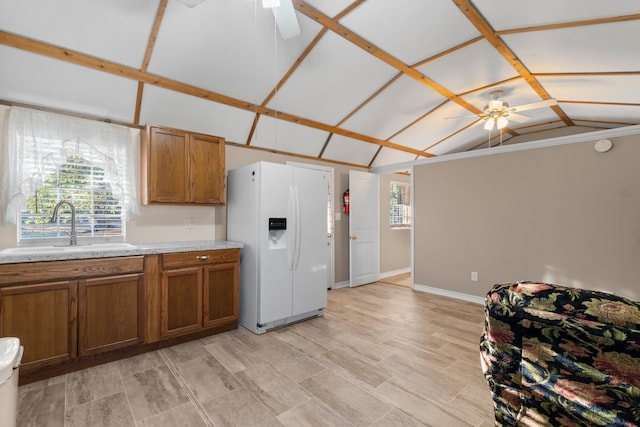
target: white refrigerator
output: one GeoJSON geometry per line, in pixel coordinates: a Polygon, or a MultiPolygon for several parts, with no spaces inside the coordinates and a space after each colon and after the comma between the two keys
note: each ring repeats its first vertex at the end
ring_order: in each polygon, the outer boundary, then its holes
{"type": "Polygon", "coordinates": [[[260,162],[228,171],[227,184],[227,239],[242,243],[240,266],[240,325],[257,334],[295,322],[322,315],[327,302],[327,218],[328,182],[322,171],[265,162],[260,162]]]}

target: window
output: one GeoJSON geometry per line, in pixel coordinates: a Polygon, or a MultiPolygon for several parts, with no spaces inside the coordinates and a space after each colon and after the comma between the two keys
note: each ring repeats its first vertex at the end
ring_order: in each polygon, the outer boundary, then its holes
{"type": "Polygon", "coordinates": [[[411,226],[411,218],[412,214],[411,209],[411,189],[410,184],[399,182],[391,181],[389,185],[390,202],[389,223],[392,228],[406,228],[411,226]]]}
{"type": "Polygon", "coordinates": [[[62,200],[71,202],[75,209],[77,235],[81,237],[124,237],[125,227],[122,217],[121,201],[114,197],[111,183],[105,181],[103,169],[95,166],[89,161],[80,156],[72,155],[65,159],[64,163],[57,165],[46,173],[42,187],[35,190],[34,194],[26,199],[26,204],[20,211],[19,240],[26,240],[61,237],[67,237],[71,224],[71,209],[66,205],[62,205],[56,222],[50,222],[55,205],[62,200]]]}
{"type": "Polygon", "coordinates": [[[15,222],[18,230],[18,243],[32,244],[68,242],[71,225],[71,208],[65,204],[61,204],[56,222],[50,222],[54,208],[61,200],[71,202],[75,207],[77,241],[124,240],[127,219],[138,212],[133,164],[133,146],[140,132],[125,127],[55,114],[12,107],[9,118],[7,142],[3,148],[3,222],[15,222]]]}

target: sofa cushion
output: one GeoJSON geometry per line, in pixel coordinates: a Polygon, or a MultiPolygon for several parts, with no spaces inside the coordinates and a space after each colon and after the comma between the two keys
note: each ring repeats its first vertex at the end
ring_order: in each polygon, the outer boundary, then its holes
{"type": "Polygon", "coordinates": [[[514,282],[495,285],[487,294],[485,310],[485,330],[480,344],[484,373],[493,394],[497,425],[640,425],[640,304],[621,297],[601,292],[530,282],[514,282]]]}

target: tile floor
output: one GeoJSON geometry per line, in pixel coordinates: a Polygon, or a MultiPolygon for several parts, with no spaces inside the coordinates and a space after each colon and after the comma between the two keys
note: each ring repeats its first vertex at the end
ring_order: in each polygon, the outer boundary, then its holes
{"type": "Polygon", "coordinates": [[[482,324],[482,309],[480,305],[414,291],[405,287],[377,283],[363,286],[329,291],[329,304],[324,316],[258,336],[242,328],[236,330],[20,387],[19,392],[18,426],[56,427],[121,426],[217,426],[492,426],[493,422],[490,396],[480,370],[478,347],[482,324]]]}

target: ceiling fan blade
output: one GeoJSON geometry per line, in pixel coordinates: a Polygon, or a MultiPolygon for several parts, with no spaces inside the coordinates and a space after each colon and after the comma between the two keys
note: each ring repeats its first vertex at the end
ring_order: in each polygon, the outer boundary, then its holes
{"type": "Polygon", "coordinates": [[[511,113],[506,116],[509,121],[513,121],[519,123],[523,123],[530,119],[531,118],[525,115],[515,113],[511,113]]]}
{"type": "Polygon", "coordinates": [[[178,0],[179,2],[184,4],[185,5],[190,8],[192,8],[204,1],[205,0],[178,0]]]}
{"type": "Polygon", "coordinates": [[[280,0],[280,6],[271,8],[282,39],[290,39],[296,37],[301,34],[301,30],[299,24],[294,7],[291,0],[280,0]]]}
{"type": "Polygon", "coordinates": [[[509,109],[512,112],[517,112],[546,107],[558,104],[556,99],[550,99],[536,102],[513,107],[509,109]]]}
{"type": "Polygon", "coordinates": [[[459,118],[476,117],[482,117],[482,116],[475,114],[470,114],[468,115],[464,115],[456,116],[446,117],[443,119],[452,119],[459,118]]]}

